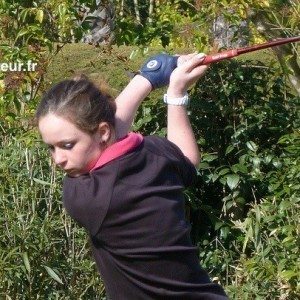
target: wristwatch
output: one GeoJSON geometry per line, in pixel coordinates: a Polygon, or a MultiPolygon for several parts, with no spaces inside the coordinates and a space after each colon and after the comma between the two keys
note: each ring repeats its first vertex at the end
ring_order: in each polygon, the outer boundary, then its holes
{"type": "Polygon", "coordinates": [[[182,97],[176,98],[172,98],[170,97],[166,94],[164,94],[164,99],[163,97],[164,103],[168,104],[181,106],[184,105],[184,106],[188,105],[189,101],[189,98],[187,93],[182,97]]]}

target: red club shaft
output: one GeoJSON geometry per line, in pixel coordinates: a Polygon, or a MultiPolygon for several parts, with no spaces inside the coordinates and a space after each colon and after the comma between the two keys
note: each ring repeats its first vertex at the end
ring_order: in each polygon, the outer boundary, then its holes
{"type": "Polygon", "coordinates": [[[204,65],[220,61],[225,59],[229,59],[238,56],[238,55],[259,50],[264,49],[271,47],[282,45],[287,43],[291,43],[300,41],[300,36],[296,37],[288,38],[284,38],[268,42],[261,44],[251,46],[242,48],[239,48],[223,51],[219,53],[210,55],[207,55],[202,63],[204,65]]]}

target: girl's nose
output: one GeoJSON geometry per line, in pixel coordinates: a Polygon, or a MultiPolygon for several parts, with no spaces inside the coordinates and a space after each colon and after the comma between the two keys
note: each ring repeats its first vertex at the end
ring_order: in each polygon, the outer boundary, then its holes
{"type": "Polygon", "coordinates": [[[55,149],[55,150],[52,155],[53,159],[55,164],[61,167],[63,167],[65,164],[67,160],[66,156],[64,152],[65,151],[63,151],[59,149],[55,149]]]}

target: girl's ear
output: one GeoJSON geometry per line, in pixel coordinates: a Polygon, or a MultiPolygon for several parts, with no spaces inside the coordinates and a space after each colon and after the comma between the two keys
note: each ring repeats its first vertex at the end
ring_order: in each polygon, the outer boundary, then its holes
{"type": "Polygon", "coordinates": [[[101,122],[99,125],[98,131],[100,134],[100,142],[105,144],[109,142],[112,136],[112,131],[108,123],[106,122],[101,122]]]}

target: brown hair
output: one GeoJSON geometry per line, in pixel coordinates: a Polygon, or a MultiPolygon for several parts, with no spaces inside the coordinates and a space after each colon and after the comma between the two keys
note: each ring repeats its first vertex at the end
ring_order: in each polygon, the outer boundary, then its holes
{"type": "Polygon", "coordinates": [[[116,107],[113,98],[105,92],[100,90],[97,86],[84,75],[80,75],[70,80],[64,80],[58,83],[48,90],[43,96],[41,101],[38,106],[36,113],[36,121],[38,122],[40,118],[50,113],[53,113],[70,121],[80,129],[88,133],[93,133],[97,130],[98,126],[101,122],[107,122],[112,129],[115,124],[115,117],[116,107]]]}

